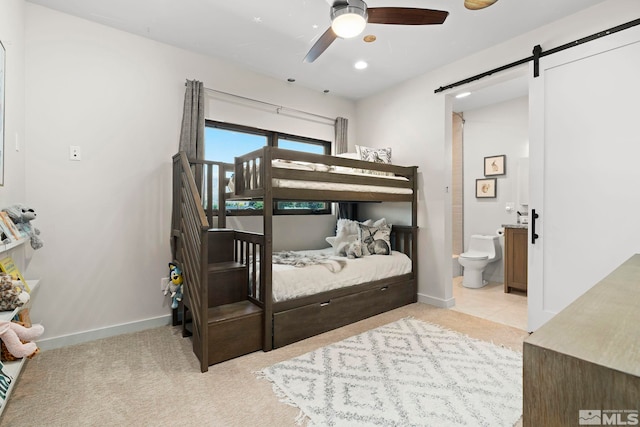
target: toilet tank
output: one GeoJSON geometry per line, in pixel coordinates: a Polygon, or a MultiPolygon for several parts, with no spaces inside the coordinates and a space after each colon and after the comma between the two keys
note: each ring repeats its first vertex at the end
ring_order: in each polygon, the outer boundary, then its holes
{"type": "Polygon", "coordinates": [[[487,255],[489,260],[492,260],[501,258],[501,249],[500,249],[498,236],[490,235],[472,235],[470,238],[469,248],[468,252],[479,252],[487,255]]]}

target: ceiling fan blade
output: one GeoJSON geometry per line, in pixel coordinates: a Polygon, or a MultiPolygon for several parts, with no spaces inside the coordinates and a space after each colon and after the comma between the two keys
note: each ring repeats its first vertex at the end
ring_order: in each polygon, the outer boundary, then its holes
{"type": "Polygon", "coordinates": [[[316,42],[312,47],[305,57],[303,62],[310,63],[315,61],[331,44],[337,37],[330,26],[316,42]]]}
{"type": "Polygon", "coordinates": [[[368,23],[383,24],[410,25],[423,25],[442,24],[446,19],[449,13],[444,11],[429,9],[412,8],[390,7],[367,8],[368,18],[368,23]]]}
{"type": "Polygon", "coordinates": [[[493,4],[498,0],[465,0],[464,4],[467,9],[473,10],[477,10],[485,8],[493,4]]]}

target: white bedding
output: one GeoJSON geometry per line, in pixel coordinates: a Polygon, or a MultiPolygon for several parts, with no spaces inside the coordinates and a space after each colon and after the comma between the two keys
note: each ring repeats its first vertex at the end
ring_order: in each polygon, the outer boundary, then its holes
{"type": "MultiPolygon", "coordinates": [[[[272,264],[272,285],[273,301],[277,302],[331,290],[404,274],[411,272],[411,261],[404,253],[393,251],[391,255],[372,255],[354,259],[349,259],[342,257],[334,257],[338,259],[348,260],[346,266],[338,272],[334,273],[322,265],[313,265],[300,268],[288,265],[272,264]]],[[[333,247],[319,250],[301,251],[305,253],[314,254],[333,254],[333,247]]]]}
{"type": "Polygon", "coordinates": [[[332,191],[343,191],[366,192],[393,194],[412,194],[412,189],[408,188],[377,186],[326,182],[277,179],[273,178],[273,187],[283,188],[321,190],[332,191]]]}

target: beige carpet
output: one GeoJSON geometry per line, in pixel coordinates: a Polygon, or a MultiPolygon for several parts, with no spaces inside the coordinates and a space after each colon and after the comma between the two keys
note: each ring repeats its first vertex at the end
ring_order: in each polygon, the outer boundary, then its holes
{"type": "Polygon", "coordinates": [[[208,373],[200,374],[198,361],[192,352],[190,339],[181,337],[179,328],[165,327],[96,341],[71,347],[43,352],[27,363],[0,421],[1,426],[121,426],[125,425],[148,426],[294,426],[298,410],[279,401],[268,381],[257,379],[255,372],[273,364],[408,316],[432,322],[476,338],[521,351],[526,332],[450,310],[439,309],[425,304],[414,304],[266,353],[258,352],[210,367],[208,373]]]}

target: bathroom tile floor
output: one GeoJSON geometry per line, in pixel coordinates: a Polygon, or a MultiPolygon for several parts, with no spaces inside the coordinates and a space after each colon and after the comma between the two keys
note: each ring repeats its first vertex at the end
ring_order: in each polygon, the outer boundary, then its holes
{"type": "Polygon", "coordinates": [[[503,284],[491,282],[482,288],[473,289],[462,286],[462,276],[453,277],[453,296],[455,299],[455,306],[450,309],[514,327],[527,331],[527,298],[525,293],[516,291],[509,293],[505,293],[503,284]]]}

